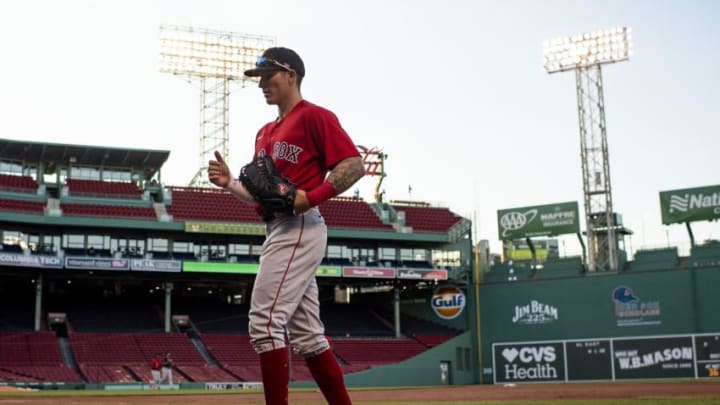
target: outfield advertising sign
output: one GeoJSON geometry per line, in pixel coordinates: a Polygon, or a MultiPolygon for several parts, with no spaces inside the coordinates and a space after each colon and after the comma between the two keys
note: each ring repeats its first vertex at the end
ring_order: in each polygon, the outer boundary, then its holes
{"type": "Polygon", "coordinates": [[[130,263],[128,259],[83,257],[65,256],[65,269],[92,270],[104,270],[127,271],[130,269],[130,263]]]}
{"type": "Polygon", "coordinates": [[[5,266],[34,267],[32,268],[63,268],[63,259],[56,256],[44,256],[26,255],[15,253],[0,253],[0,265],[5,266]]]}
{"type": "Polygon", "coordinates": [[[613,373],[611,354],[611,343],[610,339],[594,339],[592,340],[579,340],[566,343],[565,352],[567,359],[567,373],[569,381],[604,380],[611,380],[613,373]]]}
{"type": "Polygon", "coordinates": [[[431,306],[435,314],[440,318],[444,320],[451,320],[456,318],[461,315],[466,305],[467,300],[464,292],[459,288],[451,285],[447,285],[436,288],[431,299],[431,306]]]}
{"type": "Polygon", "coordinates": [[[356,278],[366,278],[379,279],[396,278],[396,268],[374,267],[348,266],[344,266],[342,270],[343,270],[343,277],[356,278]]]}
{"type": "Polygon", "coordinates": [[[340,266],[324,265],[320,265],[316,271],[316,276],[321,277],[342,277],[342,267],[340,266]]]}
{"type": "Polygon", "coordinates": [[[616,379],[671,378],[690,378],[695,376],[695,361],[692,337],[687,336],[679,337],[648,338],[626,339],[618,339],[613,342],[613,357],[616,379]]]}
{"type": "Polygon", "coordinates": [[[493,350],[495,383],[540,382],[565,381],[565,362],[563,346],[563,342],[540,342],[536,343],[528,342],[529,343],[497,344],[493,346],[493,350]]]}
{"type": "Polygon", "coordinates": [[[203,262],[183,261],[183,265],[182,272],[216,273],[249,274],[252,275],[257,274],[259,268],[259,264],[253,263],[237,263],[215,262],[203,262]]]}
{"type": "Polygon", "coordinates": [[[225,234],[248,235],[265,235],[266,231],[266,224],[236,223],[202,222],[191,221],[185,221],[185,232],[196,233],[225,234]]]}
{"type": "Polygon", "coordinates": [[[262,383],[258,382],[209,382],[205,383],[205,390],[241,390],[243,391],[248,390],[255,390],[262,389],[263,387],[262,383]]]}
{"type": "Polygon", "coordinates": [[[443,269],[431,269],[409,268],[397,268],[397,278],[400,279],[425,280],[448,280],[448,274],[447,270],[443,269]]]}
{"type": "Polygon", "coordinates": [[[720,219],[720,185],[694,188],[663,191],[659,193],[661,211],[662,223],[667,224],[720,219]]]}
{"type": "Polygon", "coordinates": [[[697,336],[695,340],[696,354],[696,373],[699,377],[720,379],[720,333],[711,335],[697,336]]]}
{"type": "Polygon", "coordinates": [[[541,236],[552,236],[575,233],[579,232],[578,202],[564,202],[553,204],[506,209],[497,211],[499,239],[504,240],[541,236]]]}
{"type": "Polygon", "coordinates": [[[492,344],[494,383],[506,383],[562,381],[621,380],[648,379],[706,378],[720,379],[720,334],[716,333],[690,335],[661,335],[626,338],[575,339],[556,341],[501,342],[492,344]]]}
{"type": "Polygon", "coordinates": [[[182,268],[182,261],[178,260],[170,260],[148,259],[132,259],[130,266],[133,271],[141,271],[164,272],[180,272],[182,268]]]}

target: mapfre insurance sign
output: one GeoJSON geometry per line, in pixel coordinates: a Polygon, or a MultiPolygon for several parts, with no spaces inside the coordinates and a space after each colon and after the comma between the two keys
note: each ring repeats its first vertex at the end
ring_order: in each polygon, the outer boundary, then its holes
{"type": "Polygon", "coordinates": [[[562,342],[544,342],[540,343],[493,344],[494,383],[515,383],[561,381],[565,381],[565,362],[562,342]]]}

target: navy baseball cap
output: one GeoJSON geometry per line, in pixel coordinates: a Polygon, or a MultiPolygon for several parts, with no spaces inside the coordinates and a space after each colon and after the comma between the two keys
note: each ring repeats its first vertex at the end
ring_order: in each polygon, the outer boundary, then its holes
{"type": "Polygon", "coordinates": [[[281,47],[272,47],[265,50],[262,55],[256,62],[255,68],[247,70],[243,73],[247,76],[260,76],[265,73],[279,71],[295,71],[299,77],[304,77],[305,73],[305,69],[303,61],[297,53],[289,48],[281,47]]]}

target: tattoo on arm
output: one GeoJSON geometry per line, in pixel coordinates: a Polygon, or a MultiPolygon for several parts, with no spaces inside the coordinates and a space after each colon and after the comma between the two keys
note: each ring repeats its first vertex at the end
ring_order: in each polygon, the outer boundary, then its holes
{"type": "Polygon", "coordinates": [[[352,157],[343,160],[336,165],[331,171],[327,179],[327,181],[331,183],[337,192],[337,194],[340,194],[349,188],[361,178],[362,178],[365,173],[365,168],[360,157],[352,157]]]}

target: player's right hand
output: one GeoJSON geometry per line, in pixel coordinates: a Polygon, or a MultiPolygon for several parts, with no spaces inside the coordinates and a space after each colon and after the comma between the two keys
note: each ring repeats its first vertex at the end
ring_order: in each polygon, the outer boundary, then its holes
{"type": "Polygon", "coordinates": [[[216,161],[211,159],[208,163],[208,177],[210,182],[216,186],[224,188],[228,186],[232,181],[232,176],[229,169],[220,152],[214,151],[216,161]]]}

